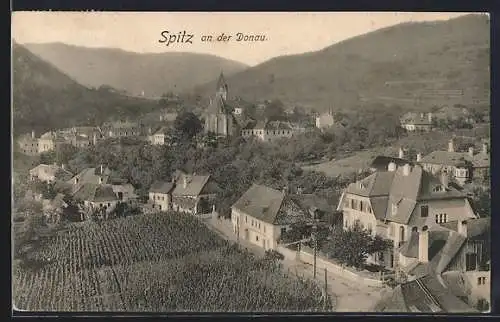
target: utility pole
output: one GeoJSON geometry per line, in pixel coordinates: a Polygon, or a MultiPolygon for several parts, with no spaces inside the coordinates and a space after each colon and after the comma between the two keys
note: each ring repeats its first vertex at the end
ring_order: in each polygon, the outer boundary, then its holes
{"type": "Polygon", "coordinates": [[[317,264],[317,250],[318,246],[317,237],[317,222],[314,213],[314,223],[312,229],[313,230],[312,234],[314,245],[314,278],[316,278],[317,264]]]}

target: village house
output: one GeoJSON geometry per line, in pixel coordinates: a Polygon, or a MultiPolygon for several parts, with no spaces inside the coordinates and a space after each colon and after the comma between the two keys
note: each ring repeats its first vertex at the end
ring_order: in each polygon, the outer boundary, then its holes
{"type": "Polygon", "coordinates": [[[425,170],[435,174],[443,172],[449,175],[451,179],[462,186],[473,178],[475,177],[485,179],[489,179],[489,174],[490,162],[488,146],[486,142],[483,143],[481,152],[476,154],[473,147],[470,147],[467,152],[458,152],[455,148],[455,143],[453,139],[451,139],[448,144],[448,151],[435,151],[424,157],[417,155],[417,162],[421,164],[425,170]]]}
{"type": "Polygon", "coordinates": [[[98,141],[102,139],[102,134],[99,128],[93,127],[74,127],[68,130],[70,131],[64,135],[65,141],[73,146],[78,148],[82,148],[87,147],[91,145],[97,145],[98,141]]]}
{"type": "Polygon", "coordinates": [[[38,140],[38,153],[42,153],[54,150],[61,144],[65,143],[64,138],[59,135],[56,132],[51,131],[44,133],[38,140]]]}
{"type": "Polygon", "coordinates": [[[217,184],[210,175],[200,175],[190,174],[180,171],[176,171],[173,176],[172,180],[175,186],[171,193],[172,210],[197,215],[210,213],[214,211],[214,202],[219,189],[217,184]]]}
{"type": "MultiPolygon", "coordinates": [[[[350,184],[343,193],[336,209],[343,212],[343,224],[346,229],[356,223],[382,237],[392,240],[395,248],[399,250],[409,239],[412,232],[427,230],[434,230],[442,224],[447,222],[468,220],[476,217],[466,196],[449,185],[447,176],[437,177],[423,170],[421,166],[407,164],[398,168],[395,163],[389,163],[387,171],[377,171],[369,176],[355,183],[350,184]]],[[[386,267],[393,268],[395,264],[410,265],[411,261],[400,263],[400,259],[395,257],[393,250],[384,253],[375,254],[371,260],[386,267]]]]}
{"type": "Polygon", "coordinates": [[[260,121],[256,122],[250,122],[242,129],[241,134],[243,138],[247,138],[254,137],[261,141],[266,142],[272,142],[278,139],[285,138],[290,138],[294,135],[302,133],[306,130],[302,127],[294,126],[289,122],[275,121],[260,121]]]}
{"type": "Polygon", "coordinates": [[[71,172],[66,169],[64,163],[60,166],[54,164],[50,165],[43,164],[39,164],[39,165],[35,167],[29,171],[30,176],[30,180],[37,180],[48,183],[53,183],[57,181],[61,181],[61,182],[69,180],[73,175],[71,172]]]}
{"type": "Polygon", "coordinates": [[[39,155],[38,140],[35,135],[35,131],[33,131],[29,134],[21,135],[18,140],[18,144],[20,149],[20,152],[26,155],[32,156],[39,155]]]}
{"type": "Polygon", "coordinates": [[[276,248],[281,235],[289,229],[292,224],[303,221],[307,218],[310,218],[285,192],[276,190],[262,185],[253,184],[240,198],[231,208],[231,218],[234,232],[237,236],[267,250],[276,248]]]}
{"type": "Polygon", "coordinates": [[[116,138],[119,137],[137,137],[142,135],[142,129],[140,125],[135,122],[125,121],[119,121],[117,122],[107,122],[102,125],[101,130],[104,137],[116,138]]]}
{"type": "Polygon", "coordinates": [[[414,165],[408,158],[407,151],[400,147],[398,157],[393,157],[381,155],[378,156],[373,159],[370,165],[370,171],[374,172],[377,171],[385,171],[390,163],[394,163],[398,167],[403,166],[406,164],[414,165]]]}
{"type": "Polygon", "coordinates": [[[427,131],[427,132],[432,130],[433,121],[433,117],[432,113],[424,113],[408,112],[401,117],[400,120],[401,127],[409,131],[427,131]]]}
{"type": "Polygon", "coordinates": [[[156,182],[150,187],[149,192],[149,196],[147,205],[148,205],[151,211],[157,210],[162,211],[172,210],[172,192],[175,186],[174,180],[171,182],[156,182]]]}
{"type": "Polygon", "coordinates": [[[72,178],[67,183],[69,186],[74,199],[84,202],[84,205],[94,209],[104,208],[108,212],[114,209],[117,203],[122,202],[132,203],[136,200],[137,196],[134,191],[134,187],[122,179],[113,174],[110,169],[101,165],[100,167],[94,168],[88,168],[83,170],[72,178]]]}
{"type": "Polygon", "coordinates": [[[151,127],[148,131],[149,135],[148,136],[148,142],[153,145],[164,145],[168,144],[169,134],[169,128],[165,126],[163,126],[155,132],[153,133],[151,129],[151,127]]]}
{"type": "Polygon", "coordinates": [[[217,82],[216,95],[210,98],[210,102],[205,117],[205,124],[204,129],[205,133],[212,133],[218,136],[238,136],[240,133],[240,127],[233,113],[234,108],[232,103],[236,103],[233,101],[229,101],[228,96],[228,86],[225,80],[222,71],[217,82]]]}
{"type": "Polygon", "coordinates": [[[332,113],[330,109],[330,111],[326,113],[324,113],[316,117],[315,122],[317,128],[322,129],[328,128],[334,125],[335,123],[335,121],[332,113]]]}

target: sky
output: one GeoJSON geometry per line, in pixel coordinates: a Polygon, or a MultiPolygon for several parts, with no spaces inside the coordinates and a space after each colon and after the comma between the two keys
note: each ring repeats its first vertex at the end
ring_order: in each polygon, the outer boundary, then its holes
{"type": "Polygon", "coordinates": [[[57,42],[88,47],[111,47],[140,53],[185,52],[207,53],[234,60],[253,66],[277,56],[296,54],[319,50],[340,41],[378,29],[405,22],[443,20],[457,17],[467,13],[430,13],[374,12],[367,13],[357,12],[268,12],[240,12],[170,12],[12,12],[12,38],[19,43],[46,43],[57,42]],[[265,37],[265,41],[237,41],[237,33],[245,35],[260,35],[265,37]],[[217,41],[218,36],[223,33],[232,38],[224,41],[217,41]],[[171,35],[175,35],[177,40],[183,40],[176,35],[186,32],[182,43],[175,41],[171,35]],[[202,36],[212,35],[212,41],[202,41],[202,36]],[[165,41],[162,33],[174,42],[165,41]]]}

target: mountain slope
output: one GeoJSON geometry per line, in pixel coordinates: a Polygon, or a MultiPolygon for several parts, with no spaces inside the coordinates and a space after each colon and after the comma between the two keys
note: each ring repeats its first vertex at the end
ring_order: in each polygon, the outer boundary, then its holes
{"type": "MultiPolygon", "coordinates": [[[[466,104],[472,104],[472,99],[483,99],[482,103],[487,103],[489,92],[489,19],[483,15],[469,15],[442,22],[406,23],[386,28],[340,42],[317,52],[275,58],[227,78],[230,94],[251,100],[273,99],[278,98],[285,102],[298,103],[317,110],[325,110],[331,107],[343,109],[354,108],[364,104],[382,103],[388,105],[396,104],[407,107],[426,109],[434,104],[452,104],[459,101],[466,104]],[[454,99],[446,98],[446,95],[459,97],[454,99]]],[[[195,88],[195,92],[205,96],[213,92],[214,82],[195,88]]]]}
{"type": "Polygon", "coordinates": [[[53,66],[34,55],[21,45],[14,43],[12,53],[13,67],[13,87],[12,91],[13,99],[13,122],[15,135],[35,129],[38,133],[53,128],[58,128],[80,124],[98,124],[110,118],[136,117],[141,114],[159,108],[157,102],[123,96],[104,90],[91,90],[79,84],[66,75],[62,73],[53,66]]]}
{"type": "Polygon", "coordinates": [[[169,91],[181,92],[201,84],[208,82],[217,77],[222,69],[227,76],[247,68],[245,64],[211,55],[191,53],[151,53],[143,54],[128,52],[119,49],[105,48],[90,48],[75,46],[59,43],[51,43],[47,44],[25,44],[27,48],[36,55],[49,62],[81,84],[88,86],[97,87],[103,85],[109,85],[120,90],[125,90],[132,95],[140,95],[143,90],[146,97],[157,97],[169,91]]]}

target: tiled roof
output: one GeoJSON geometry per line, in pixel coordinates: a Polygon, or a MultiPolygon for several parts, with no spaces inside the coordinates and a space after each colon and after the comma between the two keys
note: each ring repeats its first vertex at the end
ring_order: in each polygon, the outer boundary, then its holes
{"type": "Polygon", "coordinates": [[[204,176],[198,175],[192,176],[194,175],[181,175],[177,182],[175,187],[172,193],[173,196],[199,196],[202,190],[210,179],[210,175],[204,176]],[[187,181],[187,186],[184,186],[184,177],[187,181]]]}
{"type": "MultiPolygon", "coordinates": [[[[468,219],[466,224],[467,226],[467,238],[474,239],[477,237],[482,237],[485,233],[489,233],[491,226],[491,221],[489,217],[483,217],[485,218],[468,219]]],[[[446,223],[442,223],[441,226],[454,231],[458,231],[458,221],[451,221],[446,223]]]]}
{"type": "Polygon", "coordinates": [[[481,152],[473,156],[472,161],[473,167],[476,168],[481,168],[490,167],[490,157],[489,153],[487,153],[481,152]]]}
{"type": "Polygon", "coordinates": [[[409,312],[449,313],[476,312],[464,302],[452,294],[451,290],[442,285],[437,278],[431,275],[423,277],[400,285],[403,298],[409,312]]]}
{"type": "Polygon", "coordinates": [[[169,133],[169,128],[165,126],[162,126],[161,128],[154,132],[154,135],[164,134],[165,135],[169,133]]]}
{"type": "Polygon", "coordinates": [[[167,194],[171,192],[174,187],[174,183],[170,182],[155,182],[151,187],[149,191],[152,192],[156,193],[160,193],[167,194]]]}
{"type": "Polygon", "coordinates": [[[435,151],[422,158],[421,163],[440,164],[450,166],[454,166],[460,163],[464,160],[471,161],[470,155],[466,152],[461,152],[439,151],[435,151]]]}
{"type": "Polygon", "coordinates": [[[86,184],[86,183],[99,184],[99,179],[102,175],[103,182],[102,180],[102,183],[107,183],[109,178],[111,174],[111,170],[109,168],[105,167],[103,169],[103,173],[101,174],[100,166],[95,168],[87,168],[83,170],[78,174],[72,178],[71,179],[69,183],[73,183],[73,182],[76,176],[79,180],[79,185],[86,184]]]}
{"type": "Polygon", "coordinates": [[[302,220],[306,220],[306,216],[303,210],[290,198],[285,196],[283,192],[261,185],[253,184],[240,198],[232,207],[255,218],[271,224],[290,224],[302,220]]]}
{"type": "Polygon", "coordinates": [[[283,192],[261,185],[253,184],[240,198],[232,207],[255,218],[271,224],[275,223],[278,212],[282,205],[285,195],[283,192]]]}
{"type": "Polygon", "coordinates": [[[111,185],[103,185],[91,183],[85,183],[74,193],[73,197],[78,200],[83,200],[97,202],[112,201],[117,200],[115,193],[114,193],[111,185]]]}
{"type": "Polygon", "coordinates": [[[412,220],[418,220],[411,216],[416,203],[421,200],[456,198],[465,198],[464,194],[449,186],[445,191],[433,191],[433,187],[437,185],[441,185],[440,181],[429,173],[424,171],[420,165],[410,166],[408,175],[404,175],[404,167],[399,167],[394,171],[377,171],[369,176],[355,183],[350,184],[346,189],[346,193],[353,194],[370,198],[375,217],[380,220],[386,219],[395,222],[403,224],[413,223],[412,220]],[[394,214],[392,205],[397,205],[397,210],[394,214]]]}
{"type": "Polygon", "coordinates": [[[63,181],[69,180],[72,176],[73,174],[67,170],[65,169],[60,168],[62,167],[55,165],[51,165],[41,164],[30,170],[31,175],[32,174],[37,174],[41,171],[43,171],[47,174],[53,176],[57,179],[63,181]]]}
{"type": "Polygon", "coordinates": [[[389,163],[393,162],[394,163],[398,166],[402,166],[406,164],[414,164],[411,161],[394,157],[386,156],[378,156],[373,159],[373,160],[370,166],[372,168],[374,168],[380,171],[383,171],[388,169],[388,167],[389,163]]]}
{"type": "Polygon", "coordinates": [[[334,210],[334,206],[330,205],[327,200],[318,196],[314,194],[299,194],[290,196],[292,200],[304,210],[315,209],[325,212],[331,212],[334,210]]]}

